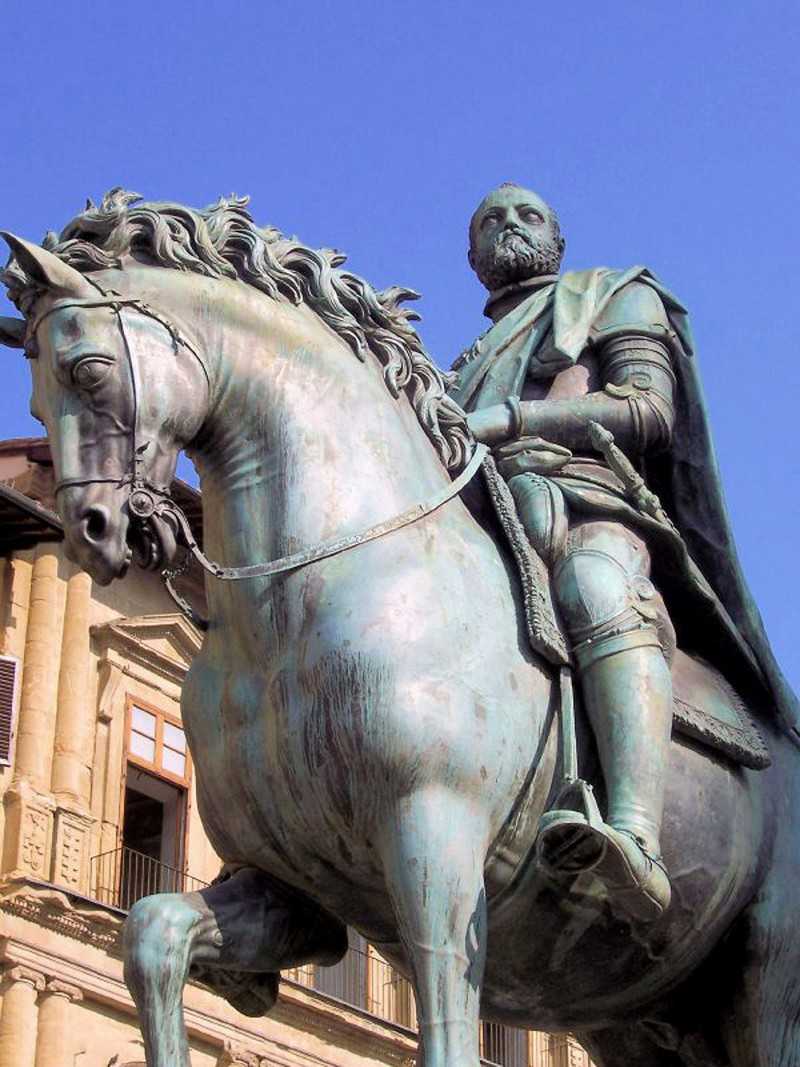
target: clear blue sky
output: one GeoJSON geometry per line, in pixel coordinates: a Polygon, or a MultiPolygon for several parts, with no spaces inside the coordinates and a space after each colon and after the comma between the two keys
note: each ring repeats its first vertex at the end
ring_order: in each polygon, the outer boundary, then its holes
{"type": "MultiPolygon", "coordinates": [[[[204,205],[224,192],[250,193],[254,215],[310,242],[349,251],[351,267],[378,285],[405,282],[424,293],[422,335],[437,360],[446,365],[483,327],[482,294],[465,260],[467,219],[483,193],[507,178],[531,185],[555,203],[567,237],[566,267],[646,263],[690,306],[731,514],[743,562],[780,659],[795,687],[800,687],[798,546],[798,322],[800,9],[795,2],[674,2],[480,3],[237,2],[104,4],[5,0],[2,11],[0,226],[32,239],[62,225],[84,201],[119,183],[154,198],[204,205]]],[[[6,351],[0,400],[0,435],[38,433],[27,412],[27,371],[20,355],[6,351]]]]}

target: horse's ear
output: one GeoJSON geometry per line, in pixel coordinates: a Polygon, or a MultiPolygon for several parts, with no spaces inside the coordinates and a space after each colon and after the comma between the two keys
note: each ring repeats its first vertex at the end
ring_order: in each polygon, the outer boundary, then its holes
{"type": "Polygon", "coordinates": [[[0,345],[16,348],[23,348],[26,331],[26,323],[24,319],[0,316],[0,345]]]}
{"type": "Polygon", "coordinates": [[[68,296],[83,298],[97,296],[97,291],[82,274],[45,249],[5,231],[0,231],[0,236],[8,243],[21,267],[33,282],[68,296]]]}

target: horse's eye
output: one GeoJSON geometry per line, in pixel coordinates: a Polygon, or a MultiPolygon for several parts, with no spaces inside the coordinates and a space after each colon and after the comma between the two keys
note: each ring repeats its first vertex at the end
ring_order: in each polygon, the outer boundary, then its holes
{"type": "Polygon", "coordinates": [[[106,357],[96,356],[90,356],[82,359],[72,368],[71,375],[75,384],[82,388],[92,388],[100,384],[106,377],[113,361],[106,357]]]}

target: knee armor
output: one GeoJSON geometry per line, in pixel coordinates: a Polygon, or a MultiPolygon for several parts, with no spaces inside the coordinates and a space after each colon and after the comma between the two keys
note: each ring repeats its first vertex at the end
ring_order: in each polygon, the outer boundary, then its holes
{"type": "Polygon", "coordinates": [[[618,560],[604,551],[590,548],[580,548],[569,553],[556,567],[554,577],[555,592],[564,621],[573,644],[573,650],[579,667],[583,668],[600,659],[625,649],[649,646],[661,647],[668,659],[674,649],[674,635],[660,597],[649,579],[643,574],[630,574],[618,560]]]}

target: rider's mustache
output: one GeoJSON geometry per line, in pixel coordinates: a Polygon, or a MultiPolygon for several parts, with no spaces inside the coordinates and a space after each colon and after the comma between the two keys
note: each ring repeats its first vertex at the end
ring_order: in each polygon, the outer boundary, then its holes
{"type": "Polygon", "coordinates": [[[509,237],[514,236],[519,238],[530,247],[535,248],[536,244],[529,234],[524,230],[513,224],[507,224],[495,239],[495,245],[501,244],[509,237]]]}

